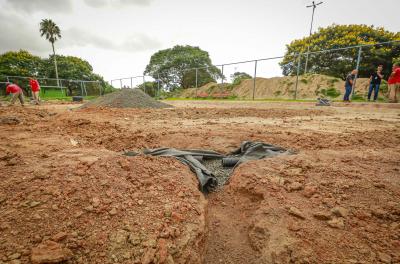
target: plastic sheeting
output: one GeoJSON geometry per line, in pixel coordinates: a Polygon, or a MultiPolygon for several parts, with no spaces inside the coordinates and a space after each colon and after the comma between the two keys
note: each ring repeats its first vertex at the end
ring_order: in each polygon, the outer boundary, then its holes
{"type": "MultiPolygon", "coordinates": [[[[208,192],[217,186],[217,179],[213,173],[213,172],[206,168],[202,162],[203,160],[210,159],[221,159],[221,165],[234,167],[251,160],[257,160],[284,154],[290,154],[291,152],[283,148],[261,142],[244,141],[239,148],[230,154],[226,155],[210,150],[185,149],[181,150],[172,148],[167,148],[147,149],[143,151],[143,154],[155,156],[165,156],[174,157],[191,168],[190,169],[196,174],[199,183],[199,187],[202,192],[208,192]]],[[[133,152],[126,152],[124,155],[131,156],[137,155],[139,153],[133,152]]]]}

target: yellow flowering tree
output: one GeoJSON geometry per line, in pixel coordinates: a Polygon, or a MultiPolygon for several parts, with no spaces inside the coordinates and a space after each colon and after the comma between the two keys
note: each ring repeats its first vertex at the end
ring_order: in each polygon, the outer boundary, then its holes
{"type": "MultiPolygon", "coordinates": [[[[382,28],[377,28],[373,26],[361,25],[333,25],[325,28],[319,28],[317,32],[308,37],[292,41],[287,47],[286,53],[280,65],[284,75],[295,75],[297,71],[298,59],[298,54],[302,54],[300,57],[300,74],[304,73],[306,57],[303,53],[307,52],[307,47],[310,46],[310,52],[331,49],[343,48],[350,46],[365,45],[393,41],[400,41],[400,32],[390,32],[382,28]]],[[[358,54],[358,48],[350,48],[352,49],[329,51],[331,52],[310,54],[308,60],[307,72],[323,74],[343,78],[356,66],[358,54]]],[[[361,77],[368,77],[378,64],[384,64],[384,75],[389,74],[392,64],[392,59],[400,56],[400,42],[395,43],[371,46],[362,48],[360,69],[359,73],[361,77]]]]}

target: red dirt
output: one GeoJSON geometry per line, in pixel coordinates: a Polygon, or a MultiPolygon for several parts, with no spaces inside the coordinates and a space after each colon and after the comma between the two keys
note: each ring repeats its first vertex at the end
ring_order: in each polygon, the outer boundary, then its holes
{"type": "Polygon", "coordinates": [[[39,263],[44,260],[71,263],[384,263],[400,263],[400,124],[400,107],[393,105],[371,105],[318,108],[310,104],[248,103],[241,102],[223,103],[205,102],[190,102],[192,107],[181,107],[187,102],[173,102],[175,109],[159,110],[86,109],[69,111],[66,106],[46,105],[39,108],[0,107],[0,120],[6,117],[19,122],[0,124],[0,263],[39,263]],[[141,156],[127,157],[121,155],[121,151],[165,146],[180,148],[205,148],[227,153],[236,148],[244,140],[262,141],[293,149],[298,154],[250,162],[240,166],[223,189],[206,197],[198,191],[196,178],[185,166],[173,159],[141,156]]]}

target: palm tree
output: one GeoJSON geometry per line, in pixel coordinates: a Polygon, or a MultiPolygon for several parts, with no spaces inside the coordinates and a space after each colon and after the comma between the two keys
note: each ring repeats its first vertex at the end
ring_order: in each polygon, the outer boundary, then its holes
{"type": "Polygon", "coordinates": [[[61,32],[59,27],[50,19],[43,19],[40,23],[40,32],[42,37],[45,36],[46,40],[49,40],[52,45],[54,61],[55,65],[55,70],[57,82],[58,87],[59,86],[58,75],[57,63],[55,51],[54,44],[57,39],[61,38],[61,32]]]}

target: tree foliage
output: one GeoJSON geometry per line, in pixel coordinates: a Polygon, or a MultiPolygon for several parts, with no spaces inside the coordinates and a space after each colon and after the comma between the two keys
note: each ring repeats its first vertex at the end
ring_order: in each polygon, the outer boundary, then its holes
{"type": "Polygon", "coordinates": [[[198,47],[188,46],[190,45],[182,46],[178,45],[169,49],[161,50],[152,55],[149,63],[146,67],[144,74],[149,75],[156,79],[160,79],[163,85],[169,88],[173,88],[180,87],[184,88],[193,87],[196,85],[196,71],[192,68],[202,68],[198,70],[198,87],[212,81],[215,81],[215,79],[222,76],[221,72],[217,67],[213,66],[210,58],[208,52],[202,50],[198,47]]]}
{"type": "Polygon", "coordinates": [[[234,85],[238,85],[240,84],[242,80],[247,79],[249,79],[254,78],[252,76],[244,72],[236,72],[231,75],[232,83],[234,85]]]}
{"type": "MultiPolygon", "coordinates": [[[[86,80],[93,80],[93,69],[91,65],[87,61],[77,57],[72,56],[68,56],[56,55],[58,64],[58,70],[59,78],[63,79],[86,80]]],[[[56,78],[54,66],[52,68],[53,55],[50,55],[49,58],[42,60],[42,68],[41,70],[42,74],[51,78],[56,78]]]]}
{"type": "MultiPolygon", "coordinates": [[[[381,28],[375,28],[374,26],[360,25],[333,25],[326,28],[319,28],[319,30],[310,36],[302,39],[295,40],[288,45],[286,53],[283,60],[280,64],[284,75],[292,75],[296,74],[297,68],[297,54],[307,52],[308,45],[310,45],[310,51],[318,51],[328,49],[333,49],[366,44],[372,44],[396,40],[400,40],[400,32],[393,33],[381,28]]],[[[310,54],[308,64],[308,72],[315,73],[324,74],[340,78],[344,78],[351,70],[355,68],[358,54],[358,47],[353,49],[334,51],[324,53],[310,54]]],[[[384,64],[384,74],[389,74],[392,63],[392,58],[400,56],[400,43],[365,47],[362,50],[360,69],[359,73],[361,77],[368,77],[371,72],[375,70],[377,64],[384,64]]],[[[304,69],[305,63],[305,54],[301,58],[300,69],[304,69]]]]}
{"type": "MultiPolygon", "coordinates": [[[[0,81],[6,81],[6,76],[38,77],[47,78],[56,78],[55,69],[52,64],[54,54],[44,59],[31,54],[27,51],[21,50],[17,52],[11,51],[1,54],[0,55],[0,81]]],[[[89,62],[80,58],[72,56],[61,56],[57,55],[57,59],[59,62],[59,78],[63,79],[72,80],[100,81],[102,87],[109,88],[108,84],[104,81],[103,77],[97,74],[93,73],[93,69],[89,62]]],[[[26,79],[16,78],[10,78],[10,80],[17,83],[22,86],[25,90],[29,90],[28,82],[26,79]]],[[[75,88],[79,88],[79,83],[71,84],[75,88]]],[[[46,85],[55,85],[55,82],[51,82],[46,85]]]]}

